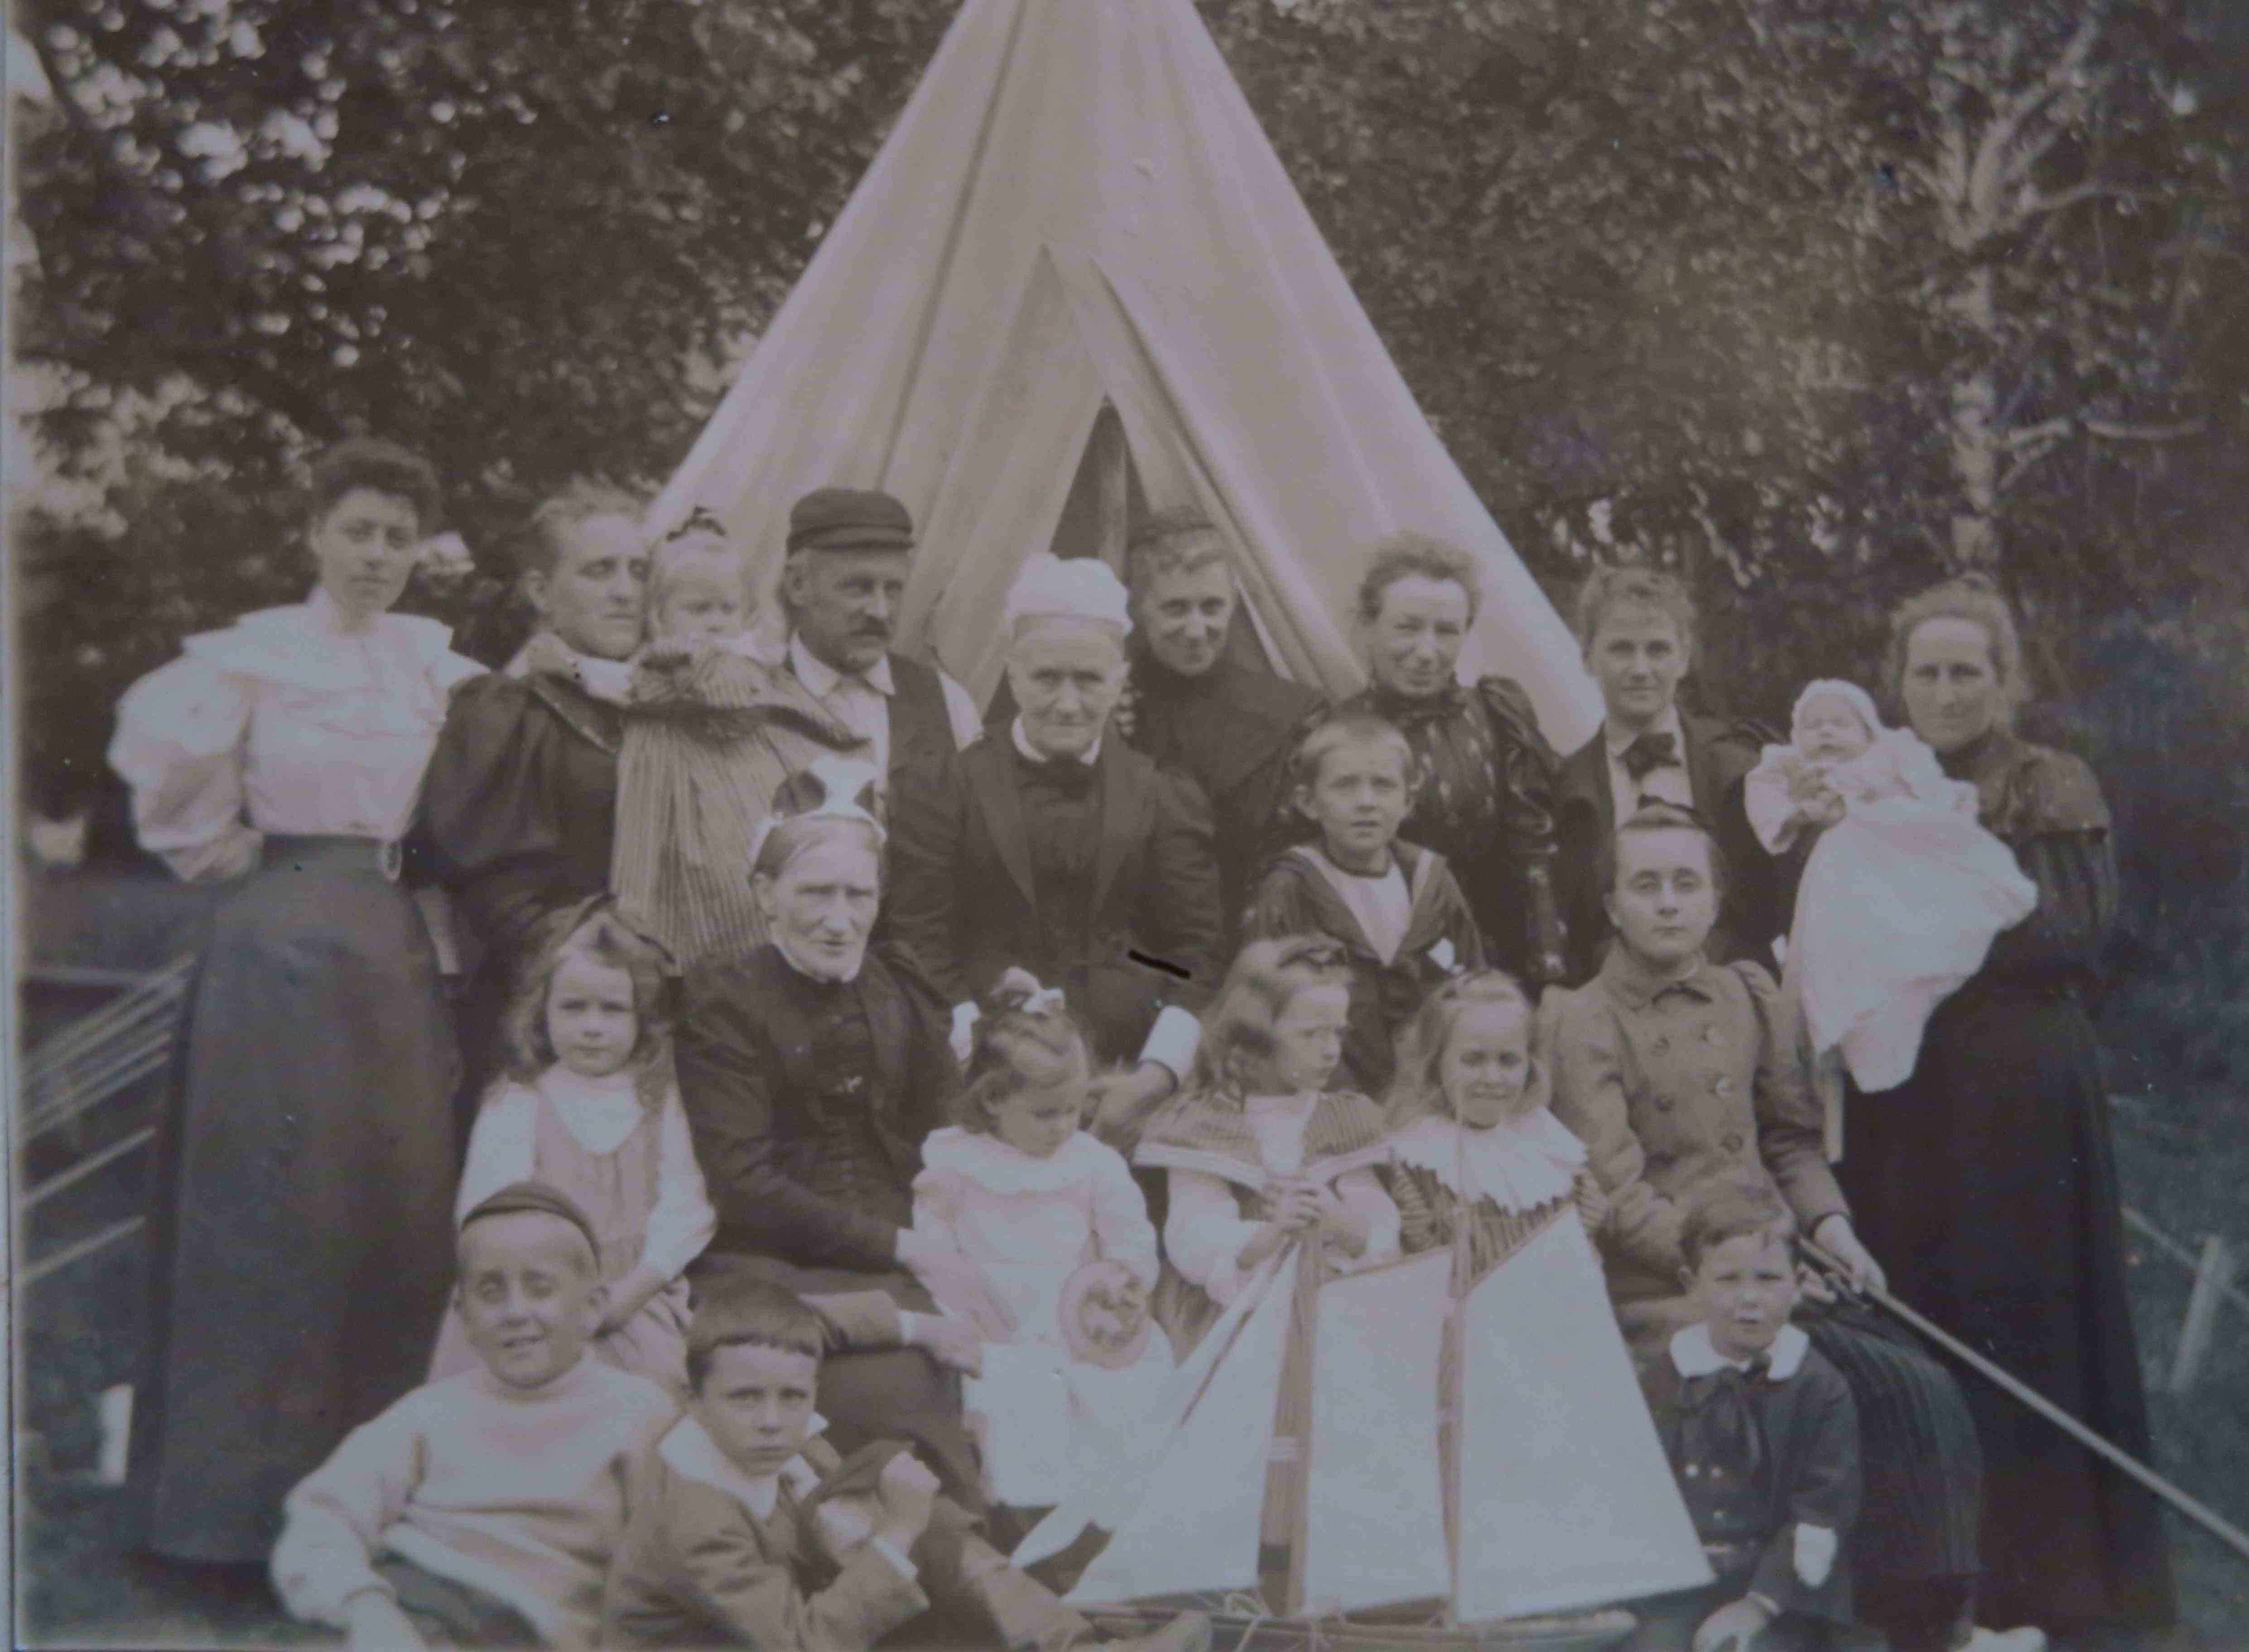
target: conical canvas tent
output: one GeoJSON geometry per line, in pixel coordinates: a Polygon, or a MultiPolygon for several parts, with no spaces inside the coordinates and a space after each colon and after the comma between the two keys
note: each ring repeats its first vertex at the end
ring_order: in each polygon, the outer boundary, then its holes
{"type": "Polygon", "coordinates": [[[1414,404],[1188,0],[968,0],[876,161],[655,509],[658,524],[709,509],[772,575],[794,498],[822,484],[881,487],[904,500],[921,529],[900,632],[904,647],[932,655],[982,699],[998,681],[1001,638],[993,619],[1022,559],[1050,545],[1104,407],[1114,408],[1140,486],[1152,506],[1198,505],[1235,540],[1243,589],[1266,651],[1285,674],[1342,694],[1364,681],[1349,627],[1356,583],[1367,551],[1383,535],[1410,529],[1444,537],[1476,558],[1484,600],[1463,665],[1517,676],[1530,693],[1549,737],[1566,751],[1595,727],[1599,707],[1569,634],[1414,404]]]}

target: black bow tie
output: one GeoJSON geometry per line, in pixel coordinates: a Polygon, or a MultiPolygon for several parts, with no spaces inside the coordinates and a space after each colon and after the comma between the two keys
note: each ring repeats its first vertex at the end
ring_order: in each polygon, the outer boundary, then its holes
{"type": "Polygon", "coordinates": [[[1675,736],[1669,732],[1641,734],[1634,738],[1620,755],[1620,760],[1628,777],[1636,783],[1658,768],[1681,766],[1675,736]]]}
{"type": "Polygon", "coordinates": [[[1771,1358],[1759,1354],[1743,1368],[1727,1365],[1708,1374],[1687,1380],[1683,1388],[1682,1447],[1689,1460],[1713,1462],[1753,1477],[1763,1465],[1765,1442],[1750,1396],[1770,1373],[1771,1358]]]}
{"type": "Polygon", "coordinates": [[[1096,778],[1096,766],[1072,757],[1042,759],[1026,757],[1020,751],[1016,753],[1019,771],[1026,780],[1062,796],[1074,798],[1088,794],[1096,778]]]}

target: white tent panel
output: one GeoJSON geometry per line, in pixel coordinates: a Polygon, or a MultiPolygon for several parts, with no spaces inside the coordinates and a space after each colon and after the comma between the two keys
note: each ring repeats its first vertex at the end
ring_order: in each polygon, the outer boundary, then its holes
{"type": "Polygon", "coordinates": [[[661,526],[702,505],[773,570],[793,499],[819,485],[880,486],[904,500],[924,531],[906,600],[903,639],[985,693],[997,678],[994,600],[1024,556],[1047,546],[1099,400],[1117,406],[1152,504],[1200,504],[1236,539],[1246,590],[1282,669],[1339,694],[1364,679],[1349,631],[1352,597],[1367,549],[1385,533],[1415,529],[1453,540],[1477,559],[1485,598],[1463,665],[1517,676],[1531,695],[1550,738],[1566,750],[1591,733],[1599,706],[1565,628],[1427,426],[1187,0],[967,0],[889,140],[655,510],[661,526]],[[1076,340],[1063,336],[1055,303],[1057,278],[1076,340]]]}

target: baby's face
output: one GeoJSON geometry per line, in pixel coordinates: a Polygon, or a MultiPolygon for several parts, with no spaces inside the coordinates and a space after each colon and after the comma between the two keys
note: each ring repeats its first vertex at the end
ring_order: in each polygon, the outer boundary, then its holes
{"type": "Polygon", "coordinates": [[[1864,752],[1872,743],[1873,736],[1855,710],[1846,702],[1838,697],[1823,696],[1808,703],[1799,712],[1795,730],[1796,744],[1805,757],[1816,762],[1846,761],[1864,752]]]}
{"type": "Polygon", "coordinates": [[[666,583],[656,618],[657,633],[670,642],[690,648],[743,634],[748,627],[754,610],[739,569],[726,562],[683,566],[666,583]]]}

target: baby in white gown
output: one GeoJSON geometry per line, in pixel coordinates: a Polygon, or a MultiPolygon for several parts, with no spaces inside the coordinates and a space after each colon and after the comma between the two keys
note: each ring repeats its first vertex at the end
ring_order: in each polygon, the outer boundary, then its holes
{"type": "Polygon", "coordinates": [[[1933,751],[1908,729],[1885,729],[1867,693],[1847,681],[1812,682],[1796,701],[1790,746],[1768,746],[1745,782],[1745,810],[1762,843],[1775,853],[1786,850],[1807,827],[1822,833],[1804,869],[1785,968],[1801,1004],[1816,1057],[1839,1056],[1862,1092],[1893,1089],[1911,1075],[1929,1014],[1980,968],[1995,936],[2030,915],[2037,892],[2004,843],[1978,825],[1977,788],[1945,777],[1933,751]]]}
{"type": "Polygon", "coordinates": [[[1038,1509],[1061,1502],[1131,1451],[1138,1429],[1173,1369],[1168,1340],[1152,1333],[1147,1301],[1158,1273],[1157,1233],[1123,1156],[1078,1127],[1093,1086],[1085,1041],[1055,992],[1043,991],[1021,971],[1010,971],[978,1019],[968,1085],[956,1114],[962,1124],[934,1131],[924,1144],[924,1169],[914,1184],[914,1226],[978,1262],[1017,1321],[1012,1341],[984,1344],[982,1374],[966,1384],[966,1408],[981,1423],[989,1496],[1001,1505],[1038,1509]]]}

